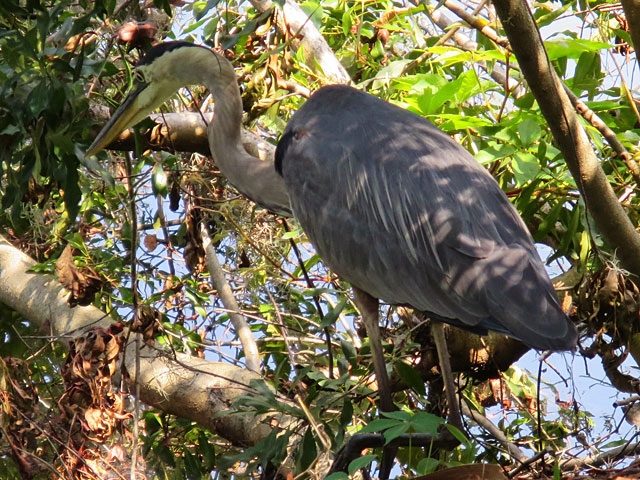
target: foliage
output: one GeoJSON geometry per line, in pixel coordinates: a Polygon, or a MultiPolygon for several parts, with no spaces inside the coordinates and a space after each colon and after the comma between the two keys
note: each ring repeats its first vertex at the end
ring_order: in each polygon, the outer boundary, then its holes
{"type": "MultiPolygon", "coordinates": [[[[80,304],[92,304],[142,334],[145,341],[204,358],[243,365],[244,358],[233,333],[228,312],[209,283],[198,225],[203,220],[212,232],[215,248],[260,348],[264,380],[233,406],[235,416],[251,412],[282,412],[296,419],[290,432],[274,432],[257,445],[240,447],[192,422],[149,407],[140,411],[139,433],[119,404],[125,397],[70,376],[64,361],[83,363],[54,339],[43,339],[25,318],[4,308],[0,314],[1,350],[0,384],[0,477],[13,478],[71,477],[73,458],[111,462],[112,468],[125,473],[132,450],[138,448],[148,478],[189,478],[272,476],[281,464],[308,479],[320,470],[328,452],[337,452],[354,433],[382,432],[387,441],[403,433],[433,433],[440,422],[441,390],[424,360],[434,353],[428,336],[403,309],[384,307],[387,361],[399,388],[393,399],[401,409],[378,418],[368,341],[359,329],[346,284],[328,271],[293,221],[285,223],[237,195],[208,158],[189,153],[100,153],[98,163],[82,155],[101,124],[98,104],[117,105],[131,81],[131,67],[153,40],[187,38],[223,50],[238,68],[247,124],[274,142],[293,112],[305,101],[297,92],[324,85],[324,75],[292,37],[278,29],[274,9],[262,14],[246,3],[198,1],[180,7],[177,2],[3,0],[0,9],[0,227],[2,234],[39,262],[34,272],[55,272],[81,286],[91,277],[95,288],[74,290],[80,304]],[[86,428],[92,442],[81,448],[69,408],[78,403],[71,387],[83,393],[81,406],[118,433],[110,437],[86,428]],[[122,27],[132,18],[154,29],[139,28],[137,40],[125,42],[122,27]],[[94,403],[109,394],[110,404],[94,403]]],[[[551,248],[550,258],[585,275],[567,294],[578,307],[573,316],[582,327],[582,355],[593,370],[604,364],[603,380],[611,397],[633,386],[624,370],[637,367],[638,289],[616,266],[615,253],[602,241],[532,94],[521,84],[507,91],[495,75],[500,69],[520,81],[515,58],[490,39],[465,27],[458,31],[478,43],[471,49],[451,40],[431,20],[438,1],[401,8],[389,0],[349,2],[307,0],[301,4],[358,87],[427,118],[452,135],[490,170],[522,215],[537,241],[551,248]]],[[[620,411],[595,419],[575,393],[597,382],[570,372],[579,363],[556,356],[542,377],[515,366],[488,380],[470,370],[458,381],[471,408],[496,420],[505,437],[530,455],[546,447],[560,458],[618,446],[631,437],[620,425],[620,411]],[[550,370],[565,362],[560,378],[550,370]]],[[[550,60],[568,87],[596,113],[633,154],[640,136],[638,110],[627,83],[631,61],[621,11],[573,2],[536,4],[534,14],[543,31],[550,60]]],[[[486,461],[509,465],[511,456],[494,433],[472,426],[473,440],[450,452],[402,447],[398,456],[404,477],[428,473],[439,467],[486,461]]],[[[595,128],[583,122],[612,187],[635,224],[639,218],[634,176],[595,128]]],[[[195,87],[164,107],[168,112],[210,107],[206,92],[195,87]]],[[[378,465],[382,449],[369,449],[366,455],[352,462],[348,473],[378,465]]],[[[94,368],[102,345],[90,342],[83,351],[94,368]]],[[[76,478],[95,478],[88,468],[76,478]]]]}

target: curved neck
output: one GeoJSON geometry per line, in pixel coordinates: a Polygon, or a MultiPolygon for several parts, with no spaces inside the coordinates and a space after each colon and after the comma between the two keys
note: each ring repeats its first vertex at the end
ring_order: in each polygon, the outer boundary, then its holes
{"type": "Polygon", "coordinates": [[[283,214],[290,214],[289,201],[283,179],[276,173],[273,162],[273,158],[263,161],[247,153],[241,142],[242,114],[243,115],[242,103],[235,73],[231,64],[227,59],[209,49],[208,56],[195,55],[191,57],[195,65],[193,71],[200,78],[196,79],[208,88],[214,99],[214,117],[208,128],[209,144],[215,162],[231,184],[243,194],[264,208],[283,214]]]}

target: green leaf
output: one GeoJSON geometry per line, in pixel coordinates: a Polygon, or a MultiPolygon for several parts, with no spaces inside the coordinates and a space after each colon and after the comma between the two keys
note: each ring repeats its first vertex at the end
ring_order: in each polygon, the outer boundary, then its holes
{"type": "Polygon", "coordinates": [[[470,440],[466,437],[466,435],[457,428],[447,423],[444,423],[445,428],[447,428],[454,437],[463,445],[468,448],[471,448],[471,444],[470,440]]]}
{"type": "Polygon", "coordinates": [[[187,479],[192,480],[201,480],[202,477],[201,472],[200,463],[196,457],[190,453],[190,451],[186,448],[183,449],[184,453],[185,471],[187,479]]]}
{"type": "Polygon", "coordinates": [[[294,239],[302,235],[302,230],[300,229],[293,229],[295,230],[288,231],[284,233],[281,237],[283,240],[294,239]]]}
{"type": "Polygon", "coordinates": [[[423,433],[436,434],[440,426],[445,422],[443,418],[428,412],[416,412],[413,417],[411,422],[416,432],[423,433]]]}
{"type": "MultiPolygon", "coordinates": [[[[67,162],[67,175],[63,186],[64,196],[64,203],[70,219],[74,222],[79,210],[79,206],[82,194],[78,184],[79,179],[78,174],[77,165],[73,161],[67,162]]],[[[74,157],[66,157],[70,159],[74,157]]]]}
{"type": "Polygon", "coordinates": [[[404,422],[408,422],[411,421],[413,414],[410,412],[401,410],[401,411],[382,412],[382,415],[387,418],[394,419],[398,421],[404,422]]]}
{"type": "Polygon", "coordinates": [[[564,207],[564,202],[559,200],[544,217],[538,228],[535,233],[534,239],[539,242],[543,241],[548,233],[554,228],[560,214],[564,207]]]}
{"type": "Polygon", "coordinates": [[[398,372],[403,381],[412,389],[420,395],[425,396],[426,394],[425,384],[422,378],[416,369],[408,365],[400,360],[395,363],[394,366],[398,372]]]}
{"type": "Polygon", "coordinates": [[[155,195],[159,195],[165,198],[168,193],[168,178],[165,171],[160,163],[156,163],[152,170],[152,190],[155,195]]]}
{"type": "Polygon", "coordinates": [[[576,68],[572,82],[572,88],[579,90],[585,90],[591,92],[598,86],[599,82],[603,75],[601,71],[601,60],[599,52],[585,52],[580,55],[576,68]]]}
{"type": "Polygon", "coordinates": [[[518,152],[513,156],[512,169],[518,186],[522,186],[535,178],[540,171],[540,167],[537,158],[532,154],[528,152],[518,152]]]}
{"type": "Polygon", "coordinates": [[[359,431],[362,433],[372,433],[381,432],[386,429],[391,428],[398,425],[400,423],[394,419],[374,419],[368,424],[359,431]]]}
{"type": "Polygon", "coordinates": [[[385,87],[389,85],[391,80],[396,78],[400,76],[403,70],[405,65],[412,61],[408,59],[403,59],[390,62],[387,66],[379,70],[377,74],[375,79],[372,84],[372,89],[375,90],[385,87]]]}
{"type": "Polygon", "coordinates": [[[303,440],[299,452],[297,462],[298,471],[304,471],[312,464],[315,459],[317,455],[317,449],[316,444],[311,427],[308,427],[304,435],[303,440]]]}
{"type": "Polygon", "coordinates": [[[355,347],[349,342],[341,339],[341,348],[347,360],[352,367],[357,368],[357,353],[355,347]]]}
{"type": "Polygon", "coordinates": [[[32,114],[33,118],[37,117],[46,109],[50,102],[50,87],[47,82],[43,80],[34,88],[32,89],[28,99],[29,108],[32,114]]]}
{"type": "Polygon", "coordinates": [[[550,60],[555,60],[562,57],[577,58],[584,52],[596,52],[601,50],[610,48],[612,46],[607,43],[585,39],[569,38],[564,38],[557,40],[545,41],[545,46],[550,60]]]}
{"type": "Polygon", "coordinates": [[[375,458],[376,460],[376,455],[365,455],[355,459],[349,463],[348,469],[349,475],[354,475],[354,473],[361,469],[370,465],[375,458]]]}
{"type": "Polygon", "coordinates": [[[388,444],[396,438],[408,432],[410,427],[409,423],[403,423],[387,429],[383,433],[386,441],[384,445],[388,444]]]}
{"type": "Polygon", "coordinates": [[[198,444],[198,450],[204,462],[205,469],[208,470],[212,469],[216,463],[216,459],[215,448],[213,444],[209,442],[207,434],[202,430],[199,435],[198,444]]]}
{"type": "Polygon", "coordinates": [[[434,472],[440,463],[440,460],[433,458],[423,458],[418,464],[417,470],[420,475],[427,475],[434,472]]]}
{"type": "Polygon", "coordinates": [[[540,8],[536,9],[534,16],[535,16],[538,28],[551,24],[556,18],[571,8],[571,2],[568,2],[563,5],[559,6],[553,4],[554,10],[550,11],[550,12],[544,8],[540,8]]]}
{"type": "Polygon", "coordinates": [[[345,307],[347,303],[348,299],[346,296],[342,296],[338,304],[328,312],[324,316],[320,325],[320,328],[325,328],[334,324],[338,318],[338,317],[345,307]]]}
{"type": "Polygon", "coordinates": [[[528,118],[518,124],[518,132],[523,146],[528,146],[539,140],[542,134],[542,130],[536,120],[532,118],[528,118]]]}
{"type": "Polygon", "coordinates": [[[490,141],[487,146],[478,152],[475,156],[477,161],[483,164],[488,164],[510,156],[516,151],[516,148],[512,145],[490,141]]]}
{"type": "Polygon", "coordinates": [[[352,19],[351,15],[351,11],[348,9],[346,9],[342,16],[342,27],[344,35],[347,36],[351,35],[352,19]]]}
{"type": "Polygon", "coordinates": [[[343,405],[343,408],[340,415],[340,425],[345,427],[351,423],[353,414],[354,413],[353,406],[349,398],[345,398],[343,405]]]}
{"type": "Polygon", "coordinates": [[[475,116],[466,116],[446,114],[439,113],[436,118],[445,119],[445,121],[440,126],[440,128],[446,131],[462,130],[469,128],[476,128],[486,126],[491,126],[494,124],[487,119],[475,116]]]}

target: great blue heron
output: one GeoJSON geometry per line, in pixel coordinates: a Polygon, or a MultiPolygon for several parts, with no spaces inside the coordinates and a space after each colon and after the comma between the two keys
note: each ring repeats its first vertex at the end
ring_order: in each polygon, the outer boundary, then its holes
{"type": "Polygon", "coordinates": [[[89,147],[88,156],[106,147],[120,132],[144,118],[182,85],[205,84],[215,100],[215,117],[208,129],[211,152],[222,173],[241,192],[262,206],[278,211],[292,211],[325,263],[354,286],[372,345],[375,372],[382,390],[381,408],[388,411],[392,406],[389,394],[382,389],[388,381],[379,340],[377,320],[377,299],[414,308],[434,318],[481,334],[491,330],[511,336],[538,350],[567,350],[575,347],[577,331],[562,309],[552,285],[524,223],[490,174],[464,149],[426,119],[347,86],[329,86],[319,89],[291,119],[276,149],[275,166],[248,155],[240,141],[242,106],[234,68],[225,58],[207,48],[184,42],[169,42],[153,47],[134,69],[135,87],[89,147]]]}

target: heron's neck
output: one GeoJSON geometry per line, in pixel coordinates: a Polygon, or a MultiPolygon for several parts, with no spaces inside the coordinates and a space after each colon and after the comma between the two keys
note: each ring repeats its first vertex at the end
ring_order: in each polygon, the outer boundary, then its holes
{"type": "Polygon", "coordinates": [[[221,55],[211,51],[210,61],[197,63],[196,68],[202,84],[206,86],[212,95],[215,103],[214,112],[214,124],[210,131],[214,136],[216,143],[236,143],[240,146],[240,135],[243,111],[241,98],[234,70],[231,63],[221,55]]]}
{"type": "Polygon", "coordinates": [[[196,71],[201,81],[210,91],[214,100],[214,117],[208,129],[210,148],[216,164],[231,183],[242,193],[260,205],[271,210],[282,213],[287,213],[291,210],[283,179],[276,173],[273,163],[273,158],[263,161],[247,153],[241,141],[242,115],[243,115],[242,102],[235,73],[230,62],[215,52],[211,52],[210,60],[205,62],[197,62],[196,71]]]}

